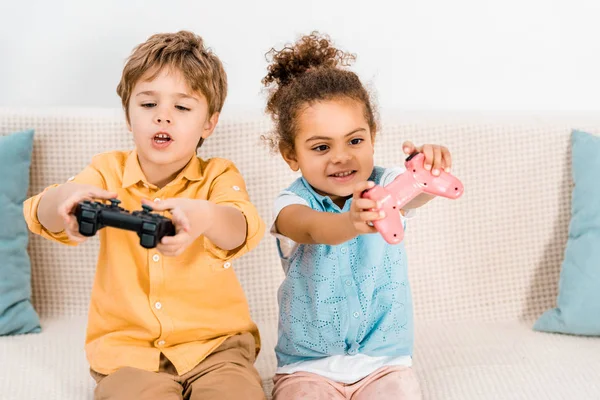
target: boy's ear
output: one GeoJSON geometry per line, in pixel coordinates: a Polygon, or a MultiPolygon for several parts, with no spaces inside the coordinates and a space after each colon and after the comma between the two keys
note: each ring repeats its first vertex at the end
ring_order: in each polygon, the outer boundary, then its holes
{"type": "Polygon", "coordinates": [[[291,169],[296,173],[299,169],[299,165],[297,159],[296,154],[294,150],[286,147],[280,147],[280,152],[282,156],[291,169]]]}
{"type": "Polygon", "coordinates": [[[220,114],[219,112],[216,112],[212,114],[212,115],[206,122],[204,125],[203,130],[201,137],[205,140],[206,139],[213,133],[216,126],[218,122],[220,114]]]}

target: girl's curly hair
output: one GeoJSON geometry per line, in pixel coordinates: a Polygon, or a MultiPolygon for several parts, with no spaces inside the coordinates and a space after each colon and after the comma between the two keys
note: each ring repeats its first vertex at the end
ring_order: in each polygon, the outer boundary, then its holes
{"type": "Polygon", "coordinates": [[[269,92],[266,111],[271,116],[275,124],[275,131],[269,136],[263,138],[267,140],[273,150],[294,150],[294,144],[296,121],[300,111],[306,106],[318,101],[340,98],[349,98],[364,104],[364,115],[373,136],[377,127],[374,109],[369,94],[356,74],[344,68],[348,66],[355,60],[356,56],[333,47],[330,38],[313,31],[310,35],[303,36],[293,45],[289,44],[279,51],[272,49],[267,53],[267,59],[270,63],[267,75],[261,80],[269,92]]]}

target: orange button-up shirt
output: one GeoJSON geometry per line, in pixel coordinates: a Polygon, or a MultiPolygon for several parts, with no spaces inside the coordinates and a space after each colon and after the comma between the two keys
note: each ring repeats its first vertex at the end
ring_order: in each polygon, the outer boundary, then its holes
{"type": "MultiPolygon", "coordinates": [[[[205,161],[195,156],[172,182],[160,189],[146,181],[135,151],[128,152],[110,152],[95,156],[91,164],[70,181],[77,183],[89,184],[117,193],[121,208],[132,211],[141,209],[141,198],[160,200],[177,197],[208,200],[217,204],[235,207],[243,213],[247,222],[247,235],[245,243],[237,249],[228,251],[219,248],[202,235],[178,257],[165,257],[155,249],[146,249],[141,246],[136,232],[107,227],[98,231],[100,246],[95,278],[92,289],[85,346],[88,360],[92,369],[105,375],[127,366],[157,372],[161,351],[173,364],[180,375],[190,371],[229,337],[239,332],[250,332],[255,336],[257,353],[261,347],[257,327],[251,319],[246,298],[231,265],[231,260],[256,247],[263,236],[265,227],[255,207],[250,203],[243,178],[232,162],[217,157],[205,161]]],[[[29,198],[24,205],[24,215],[30,230],[46,238],[70,245],[75,245],[64,232],[51,233],[38,222],[37,211],[41,197],[52,185],[36,196],[29,198]]]]}

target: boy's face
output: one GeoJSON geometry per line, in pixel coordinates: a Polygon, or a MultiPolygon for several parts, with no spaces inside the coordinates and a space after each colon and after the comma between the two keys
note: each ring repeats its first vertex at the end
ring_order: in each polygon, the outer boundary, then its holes
{"type": "Polygon", "coordinates": [[[359,182],[366,181],[371,175],[374,164],[373,156],[374,150],[372,137],[369,126],[364,116],[364,109],[362,104],[356,101],[348,99],[320,101],[304,109],[298,116],[295,143],[295,151],[284,152],[284,157],[292,169],[296,171],[300,169],[304,177],[317,192],[323,195],[329,195],[336,204],[342,205],[346,197],[351,196],[355,185],[359,182]]]}
{"type": "Polygon", "coordinates": [[[206,139],[213,131],[218,120],[218,112],[208,116],[208,105],[206,99],[201,93],[191,92],[181,73],[175,69],[163,69],[152,81],[148,81],[146,76],[151,74],[144,76],[134,85],[128,107],[129,121],[129,127],[133,134],[138,156],[142,167],[174,169],[176,171],[184,167],[195,154],[200,137],[206,139]]]}

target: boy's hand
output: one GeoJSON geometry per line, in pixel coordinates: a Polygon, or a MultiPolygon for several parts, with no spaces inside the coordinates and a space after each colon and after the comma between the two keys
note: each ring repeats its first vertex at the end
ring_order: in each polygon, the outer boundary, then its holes
{"type": "Polygon", "coordinates": [[[142,203],[151,207],[155,211],[169,211],[172,216],[172,220],[175,226],[176,232],[176,236],[164,236],[156,248],[161,253],[166,256],[174,257],[179,255],[196,239],[201,235],[210,227],[212,220],[210,211],[211,203],[207,201],[201,200],[178,198],[172,198],[156,203],[146,199],[142,199],[142,203]]]}
{"type": "Polygon", "coordinates": [[[438,175],[442,169],[446,172],[450,172],[452,164],[451,156],[449,150],[445,147],[440,145],[428,144],[418,147],[414,146],[413,142],[407,141],[402,144],[404,153],[410,154],[416,151],[424,154],[425,158],[424,166],[426,170],[430,170],[433,175],[438,175]]]}
{"type": "Polygon", "coordinates": [[[372,226],[372,221],[383,219],[386,214],[382,211],[378,211],[379,207],[380,207],[375,200],[364,198],[361,197],[363,191],[372,188],[375,184],[371,181],[365,181],[357,184],[354,189],[353,198],[350,209],[348,213],[351,223],[357,234],[374,233],[378,231],[372,226]]]}
{"type": "Polygon", "coordinates": [[[64,188],[60,188],[66,192],[66,199],[60,203],[57,210],[59,215],[63,220],[65,232],[73,242],[81,243],[89,238],[79,233],[79,227],[74,212],[78,203],[85,200],[96,200],[101,199],[106,200],[118,197],[116,193],[107,191],[91,185],[85,185],[81,184],[69,183],[64,188]]]}

